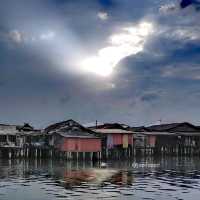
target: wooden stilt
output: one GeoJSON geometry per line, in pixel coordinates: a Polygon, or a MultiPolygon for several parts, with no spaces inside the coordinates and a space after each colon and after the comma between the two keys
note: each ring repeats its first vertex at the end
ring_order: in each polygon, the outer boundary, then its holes
{"type": "Polygon", "coordinates": [[[13,158],[12,157],[12,152],[10,148],[9,151],[8,155],[9,153],[9,159],[13,158]]]}
{"type": "Polygon", "coordinates": [[[29,149],[27,147],[26,157],[29,158],[29,149]]]}
{"type": "Polygon", "coordinates": [[[102,160],[102,152],[99,152],[99,160],[102,160]]]}
{"type": "Polygon", "coordinates": [[[42,150],[40,148],[39,153],[40,153],[39,156],[41,159],[42,155],[42,150]]]}
{"type": "Polygon", "coordinates": [[[38,153],[38,149],[36,147],[35,152],[35,157],[37,160],[38,153]]]}
{"type": "Polygon", "coordinates": [[[76,158],[78,162],[79,159],[79,152],[76,152],[76,158]]]}
{"type": "Polygon", "coordinates": [[[93,158],[93,152],[91,152],[90,155],[90,159],[92,162],[93,158]]]}
{"type": "Polygon", "coordinates": [[[22,158],[24,156],[23,152],[24,153],[23,149],[21,149],[21,154],[20,152],[21,156],[22,158]]]}

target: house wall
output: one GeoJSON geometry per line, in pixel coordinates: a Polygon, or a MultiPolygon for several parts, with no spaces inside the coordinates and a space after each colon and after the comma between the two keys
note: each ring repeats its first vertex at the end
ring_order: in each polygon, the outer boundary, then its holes
{"type": "MultiPolygon", "coordinates": [[[[109,134],[112,138],[113,143],[114,147],[116,145],[123,145],[123,138],[124,134],[118,134],[114,133],[116,134],[109,134]]],[[[129,134],[127,134],[128,138],[128,144],[131,145],[133,144],[133,135],[129,134]]]]}
{"type": "Polygon", "coordinates": [[[57,146],[61,151],[76,152],[100,152],[101,150],[101,139],[95,138],[63,138],[62,136],[62,140],[57,144],[57,146]]]}
{"type": "Polygon", "coordinates": [[[151,135],[147,137],[147,146],[151,147],[155,147],[156,143],[156,136],[152,135],[151,135]]]}

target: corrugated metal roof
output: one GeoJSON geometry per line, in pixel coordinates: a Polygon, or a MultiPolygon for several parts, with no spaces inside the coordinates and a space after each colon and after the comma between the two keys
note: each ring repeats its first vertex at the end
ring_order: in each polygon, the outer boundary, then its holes
{"type": "Polygon", "coordinates": [[[126,130],[120,129],[91,129],[94,131],[98,133],[111,134],[134,134],[134,132],[126,130]]]}
{"type": "Polygon", "coordinates": [[[154,131],[150,132],[139,132],[136,134],[149,135],[153,135],[158,136],[156,135],[160,136],[158,135],[163,136],[161,135],[166,136],[180,136],[178,135],[182,136],[180,135],[185,136],[200,136],[200,131],[199,133],[197,132],[163,132],[154,131]]]}
{"type": "Polygon", "coordinates": [[[64,137],[89,138],[99,138],[94,131],[90,130],[91,129],[86,128],[73,120],[69,120],[54,124],[53,124],[49,126],[45,129],[45,132],[47,132],[47,134],[58,134],[64,137]]]}
{"type": "Polygon", "coordinates": [[[34,136],[42,134],[43,133],[39,130],[35,130],[30,126],[28,126],[32,128],[30,129],[26,129],[27,125],[26,123],[24,126],[12,125],[10,125],[0,124],[0,135],[15,135],[13,136],[18,135],[30,135],[34,136]],[[25,128],[25,129],[22,128],[26,127],[25,128]]]}
{"type": "Polygon", "coordinates": [[[155,131],[157,132],[153,131],[151,132],[138,132],[138,134],[149,135],[166,135],[171,136],[176,135],[176,133],[166,132],[161,132],[155,131]]]}
{"type": "Polygon", "coordinates": [[[182,122],[184,123],[177,123],[165,124],[155,125],[147,127],[146,128],[150,131],[159,131],[157,132],[161,131],[176,132],[200,132],[200,129],[192,124],[191,124],[187,122],[182,122]]]}
{"type": "Polygon", "coordinates": [[[64,132],[57,132],[53,134],[57,134],[64,137],[69,138],[89,138],[87,139],[92,138],[100,138],[93,135],[86,133],[79,133],[81,132],[77,133],[73,132],[74,133],[64,132]]]}
{"type": "Polygon", "coordinates": [[[125,129],[130,128],[128,125],[119,123],[103,123],[105,124],[100,124],[99,126],[99,124],[96,126],[89,127],[89,128],[94,129],[120,129],[127,130],[125,129]]]}

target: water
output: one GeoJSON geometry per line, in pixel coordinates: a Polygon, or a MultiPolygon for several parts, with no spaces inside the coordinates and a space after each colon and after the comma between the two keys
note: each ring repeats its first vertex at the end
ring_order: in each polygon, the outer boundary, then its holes
{"type": "Polygon", "coordinates": [[[156,159],[150,158],[146,160],[143,159],[131,161],[115,162],[109,162],[107,168],[100,168],[98,163],[94,164],[90,162],[86,163],[80,162],[78,163],[74,162],[54,161],[50,160],[46,161],[26,160],[12,160],[8,161],[4,160],[0,160],[0,200],[67,200],[71,199],[75,200],[96,199],[120,199],[124,200],[141,199],[147,200],[154,199],[168,199],[166,200],[174,199],[178,200],[185,199],[199,200],[200,192],[200,162],[199,158],[162,158],[156,159]]]}

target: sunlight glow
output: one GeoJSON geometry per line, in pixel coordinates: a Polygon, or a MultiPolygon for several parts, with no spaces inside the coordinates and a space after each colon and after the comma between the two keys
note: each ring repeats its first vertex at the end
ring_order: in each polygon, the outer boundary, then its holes
{"type": "Polygon", "coordinates": [[[107,47],[103,48],[98,51],[96,56],[92,56],[85,59],[81,62],[81,67],[84,71],[89,72],[95,73],[95,74],[103,76],[108,76],[112,73],[115,66],[124,58],[128,56],[136,54],[139,52],[143,51],[144,45],[149,35],[152,33],[153,29],[153,24],[149,22],[142,22],[137,25],[138,26],[132,27],[126,27],[122,29],[120,33],[114,34],[110,36],[109,40],[109,44],[107,47]]]}

